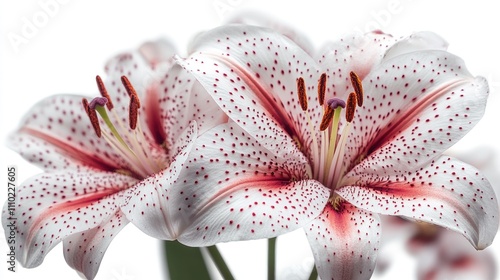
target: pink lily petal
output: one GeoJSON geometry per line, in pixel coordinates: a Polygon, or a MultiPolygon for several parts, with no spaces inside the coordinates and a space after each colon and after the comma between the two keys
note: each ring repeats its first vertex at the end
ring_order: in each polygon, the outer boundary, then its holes
{"type": "Polygon", "coordinates": [[[176,141],[178,136],[188,127],[190,122],[194,119],[198,124],[199,134],[203,133],[207,130],[219,124],[227,121],[227,117],[224,113],[207,93],[205,89],[196,80],[191,74],[178,65],[174,65],[161,81],[158,86],[159,98],[159,106],[160,116],[157,118],[164,121],[158,126],[163,126],[163,130],[169,133],[165,136],[168,146],[173,145],[176,141]]]}
{"type": "Polygon", "coordinates": [[[357,208],[349,203],[344,203],[339,211],[335,210],[329,202],[324,209],[323,213],[314,220],[304,229],[308,238],[314,257],[319,276],[323,279],[368,279],[373,274],[378,249],[381,230],[380,224],[380,220],[377,214],[373,214],[357,208]]]}
{"type": "Polygon", "coordinates": [[[126,191],[124,195],[125,199],[121,208],[127,219],[145,233],[156,238],[166,240],[175,240],[179,234],[179,228],[177,224],[180,219],[176,218],[178,212],[175,208],[175,201],[169,197],[174,196],[171,190],[171,186],[177,179],[193,146],[194,141],[197,137],[197,126],[196,122],[192,122],[179,137],[177,142],[173,149],[173,160],[168,168],[140,182],[133,188],[126,191]]]}
{"type": "MultiPolygon", "coordinates": [[[[208,131],[197,139],[195,146],[191,152],[178,181],[174,188],[170,197],[171,201],[178,204],[175,215],[181,215],[187,223],[181,226],[179,241],[190,246],[204,246],[227,241],[256,239],[273,237],[303,226],[320,214],[329,197],[330,191],[315,180],[300,180],[300,176],[305,172],[306,164],[305,158],[296,156],[287,159],[275,156],[234,123],[227,123],[208,131]]],[[[294,152],[295,146],[288,146],[289,152],[294,152]]]]}
{"type": "Polygon", "coordinates": [[[339,194],[353,205],[372,212],[389,215],[397,215],[427,222],[445,227],[462,234],[478,249],[483,249],[491,243],[497,231],[499,222],[498,211],[498,202],[490,184],[480,173],[477,169],[467,164],[448,157],[440,157],[432,162],[427,166],[414,171],[392,174],[388,172],[387,176],[382,175],[359,174],[357,181],[353,185],[344,187],[338,190],[339,194]]]}
{"type": "Polygon", "coordinates": [[[98,138],[95,133],[81,103],[83,96],[69,95],[59,95],[46,98],[35,105],[24,118],[18,131],[10,136],[8,145],[29,161],[45,170],[75,169],[82,165],[109,171],[115,170],[120,166],[127,165],[120,156],[116,154],[103,138],[98,138]]]}
{"type": "Polygon", "coordinates": [[[345,163],[353,163],[361,160],[368,155],[364,162],[356,166],[354,173],[377,173],[392,172],[389,170],[411,171],[426,165],[459,140],[479,121],[483,114],[489,90],[485,78],[473,78],[465,67],[461,59],[448,53],[440,51],[422,51],[398,56],[383,63],[366,77],[364,83],[366,100],[362,108],[357,110],[353,128],[347,144],[345,163]]]}
{"type": "Polygon", "coordinates": [[[93,279],[97,273],[104,254],[113,238],[129,223],[118,210],[114,215],[110,215],[106,221],[103,221],[101,225],[86,231],[80,233],[76,233],[64,239],[64,256],[68,264],[87,279],[93,279]]]}
{"type": "MultiPolygon", "coordinates": [[[[16,257],[24,267],[35,267],[41,264],[46,254],[63,239],[69,235],[91,229],[101,225],[107,221],[109,217],[115,214],[121,200],[121,191],[134,185],[137,181],[130,177],[117,174],[92,170],[80,170],[76,172],[65,171],[40,174],[28,180],[18,188],[16,205],[17,221],[17,246],[16,257]]],[[[5,203],[2,217],[4,226],[7,223],[8,213],[7,209],[8,205],[5,203]]]]}
{"type": "Polygon", "coordinates": [[[299,105],[296,84],[296,79],[302,76],[309,91],[309,103],[311,123],[315,127],[319,126],[321,111],[317,99],[317,94],[313,92],[318,82],[319,76],[315,62],[301,49],[288,39],[267,29],[250,26],[234,26],[230,25],[214,29],[199,36],[193,47],[198,51],[185,60],[178,60],[178,63],[191,72],[226,113],[265,147],[279,155],[283,153],[282,146],[294,145],[291,139],[294,136],[304,149],[311,148],[311,131],[307,121],[307,117],[299,105]]]}
{"type": "Polygon", "coordinates": [[[290,26],[284,22],[279,21],[271,15],[265,15],[260,12],[254,12],[244,11],[233,16],[228,22],[229,23],[242,24],[246,25],[259,26],[268,28],[272,29],[277,32],[282,34],[291,40],[299,46],[305,51],[309,54],[312,55],[315,51],[313,44],[309,40],[306,35],[290,26]]]}

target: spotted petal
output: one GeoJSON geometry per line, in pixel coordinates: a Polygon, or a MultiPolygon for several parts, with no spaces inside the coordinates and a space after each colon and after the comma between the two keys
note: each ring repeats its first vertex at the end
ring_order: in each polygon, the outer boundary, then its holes
{"type": "Polygon", "coordinates": [[[482,117],[489,91],[486,80],[480,77],[475,78],[468,72],[460,58],[443,51],[423,51],[405,54],[386,61],[373,70],[364,82],[366,97],[363,107],[357,110],[353,128],[347,146],[347,151],[344,163],[355,163],[367,157],[363,163],[357,166],[355,172],[369,172],[373,174],[390,170],[411,171],[426,165],[455,143],[469,131],[482,117]]]}
{"type": "MultiPolygon", "coordinates": [[[[300,77],[304,78],[308,91],[314,91],[319,77],[316,65],[312,58],[290,40],[279,34],[263,28],[249,26],[227,25],[199,35],[193,46],[197,51],[187,59],[177,61],[191,72],[226,113],[265,147],[277,154],[281,155],[283,146],[293,145],[290,138],[295,138],[300,142],[302,147],[311,147],[311,131],[307,121],[308,117],[302,110],[297,99],[296,84],[296,79],[300,77]]],[[[309,116],[314,127],[319,125],[321,111],[317,99],[317,94],[309,94],[310,109],[309,116]]]]}
{"type": "MultiPolygon", "coordinates": [[[[177,240],[191,246],[204,246],[226,241],[243,240],[273,237],[293,230],[305,225],[320,214],[329,196],[330,191],[315,180],[293,180],[304,173],[307,167],[305,158],[299,154],[294,157],[282,158],[274,155],[234,123],[220,125],[204,134],[198,139],[185,165],[178,182],[170,197],[171,201],[178,204],[175,215],[180,215],[186,223],[182,227],[181,234],[177,240]]],[[[286,147],[293,152],[294,146],[286,147]]]]}
{"type": "Polygon", "coordinates": [[[319,53],[318,61],[323,72],[327,73],[328,80],[327,93],[327,97],[331,98],[335,97],[346,100],[349,93],[353,91],[349,74],[353,70],[362,80],[370,73],[373,68],[383,61],[388,60],[396,56],[416,51],[431,50],[446,50],[447,44],[441,37],[434,33],[430,32],[417,32],[405,38],[398,39],[379,31],[375,31],[364,34],[355,34],[335,41],[327,44],[323,48],[319,53]]]}
{"type": "Polygon", "coordinates": [[[121,212],[117,210],[114,215],[110,215],[107,220],[102,222],[101,225],[86,231],[80,233],[76,233],[65,238],[63,242],[64,246],[64,256],[67,262],[70,266],[81,274],[87,279],[93,279],[97,273],[104,254],[110,243],[114,238],[128,223],[121,212]]]}
{"type": "Polygon", "coordinates": [[[369,279],[373,272],[375,264],[379,243],[381,229],[378,215],[359,209],[348,203],[344,203],[338,211],[333,208],[331,204],[328,204],[320,215],[308,225],[305,229],[314,257],[318,273],[321,279],[369,279]]]}
{"type": "Polygon", "coordinates": [[[8,145],[29,161],[45,170],[75,169],[82,165],[110,171],[126,164],[119,155],[115,153],[103,138],[96,137],[95,133],[81,103],[83,96],[71,95],[59,95],[49,97],[39,102],[25,115],[17,132],[10,136],[8,145]]]}
{"type": "Polygon", "coordinates": [[[124,195],[125,199],[121,207],[128,220],[144,232],[149,235],[159,239],[168,240],[175,240],[179,234],[179,219],[177,215],[178,210],[175,207],[175,201],[171,200],[172,185],[177,179],[197,136],[197,126],[196,122],[192,122],[178,138],[176,144],[173,149],[173,160],[168,168],[138,183],[135,187],[128,190],[124,195]]]}
{"type": "MultiPolygon", "coordinates": [[[[28,180],[18,188],[16,204],[17,232],[17,244],[16,256],[22,265],[26,267],[35,267],[41,264],[46,254],[63,239],[69,235],[88,230],[104,224],[115,214],[119,206],[121,197],[121,191],[136,183],[135,179],[121,175],[93,170],[83,171],[71,172],[63,171],[38,175],[28,180]]],[[[2,218],[4,227],[8,222],[8,204],[5,203],[2,218]]]]}
{"type": "Polygon", "coordinates": [[[224,113],[213,100],[212,98],[193,76],[193,75],[178,65],[174,65],[161,80],[158,85],[159,99],[159,107],[160,115],[157,119],[161,119],[163,123],[159,124],[167,134],[165,138],[169,146],[174,144],[177,140],[178,136],[188,127],[190,122],[194,119],[198,124],[198,131],[200,135],[207,130],[219,124],[227,121],[227,117],[224,113]]]}
{"type": "Polygon", "coordinates": [[[362,80],[371,70],[371,69],[381,61],[385,53],[397,40],[388,34],[377,32],[371,32],[364,34],[354,34],[328,43],[319,51],[318,62],[322,72],[326,73],[328,78],[327,89],[327,98],[331,98],[336,97],[346,101],[348,95],[352,90],[349,73],[353,70],[362,80]]]}
{"type": "Polygon", "coordinates": [[[284,22],[279,21],[271,15],[265,15],[259,11],[258,13],[256,12],[244,11],[237,14],[231,18],[228,22],[229,23],[243,24],[248,25],[266,27],[274,30],[282,34],[291,40],[299,46],[305,51],[309,54],[312,55],[315,51],[314,47],[305,34],[304,34],[288,25],[284,22]]]}
{"type": "Polygon", "coordinates": [[[383,172],[378,175],[367,175],[359,174],[356,182],[338,191],[344,198],[357,207],[380,214],[404,216],[416,220],[420,220],[448,228],[464,235],[476,248],[483,249],[491,243],[497,231],[499,222],[498,203],[492,188],[488,181],[472,166],[448,157],[440,157],[432,162],[427,166],[417,170],[393,175],[389,170],[386,177],[383,172]]]}
{"type": "MultiPolygon", "coordinates": [[[[133,51],[120,54],[114,57],[107,62],[105,68],[107,76],[103,77],[105,85],[109,94],[114,107],[113,109],[118,117],[123,123],[126,131],[128,130],[129,118],[129,110],[130,98],[122,82],[121,77],[126,76],[135,90],[141,102],[139,124],[143,129],[144,135],[148,141],[159,145],[163,144],[165,132],[162,130],[161,121],[159,118],[160,114],[159,102],[160,94],[158,85],[160,77],[166,73],[171,67],[171,63],[161,63],[154,68],[146,59],[158,59],[147,56],[153,54],[145,54],[146,58],[139,51],[133,51]]],[[[140,50],[144,53],[146,50],[140,50]]],[[[125,132],[126,135],[131,133],[125,132]]]]}

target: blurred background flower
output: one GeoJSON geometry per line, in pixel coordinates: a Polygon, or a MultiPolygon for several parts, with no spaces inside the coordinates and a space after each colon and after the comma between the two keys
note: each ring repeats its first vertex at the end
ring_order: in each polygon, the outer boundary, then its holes
{"type": "MultiPolygon", "coordinates": [[[[463,57],[471,73],[489,78],[491,93],[484,118],[450,153],[480,168],[498,190],[500,181],[495,178],[500,147],[498,128],[499,110],[500,71],[494,62],[500,61],[493,29],[500,21],[492,2],[481,0],[471,2],[391,0],[333,2],[329,1],[200,0],[195,3],[184,1],[122,1],[30,0],[26,1],[3,1],[0,5],[0,25],[2,37],[0,44],[0,114],[2,143],[8,133],[14,130],[28,108],[44,97],[58,93],[96,94],[94,78],[101,70],[108,57],[118,52],[135,48],[143,42],[166,36],[174,41],[178,49],[184,50],[193,35],[233,19],[241,12],[250,10],[257,14],[265,14],[290,25],[308,36],[316,49],[328,40],[333,40],[348,32],[380,29],[398,36],[409,34],[414,31],[431,30],[443,36],[450,44],[449,51],[463,57]],[[483,158],[474,148],[488,147],[486,166],[483,158]]],[[[160,242],[143,234],[134,227],[127,227],[114,241],[103,260],[97,279],[121,280],[134,279],[165,279],[160,242]]],[[[277,245],[277,279],[306,279],[313,265],[313,258],[303,232],[297,231],[279,238],[277,245]]],[[[221,249],[237,279],[263,279],[266,275],[266,240],[222,244],[221,249]]],[[[390,256],[384,273],[375,274],[373,279],[417,279],[418,258],[406,253],[400,235],[396,234],[386,244],[380,260],[384,262],[383,255],[390,256]]],[[[46,259],[43,266],[33,270],[24,269],[17,265],[18,273],[7,272],[7,265],[0,267],[0,279],[33,279],[38,278],[75,279],[75,272],[65,265],[61,250],[56,248],[46,259]]],[[[2,144],[0,147],[2,162],[0,181],[6,183],[7,165],[18,165],[18,183],[42,171],[26,162],[2,144]]],[[[500,242],[498,238],[488,250],[498,260],[500,250],[500,242]]],[[[7,245],[2,238],[0,242],[0,253],[7,252],[7,245]]],[[[5,201],[7,191],[5,186],[0,192],[0,200],[5,201]]]]}

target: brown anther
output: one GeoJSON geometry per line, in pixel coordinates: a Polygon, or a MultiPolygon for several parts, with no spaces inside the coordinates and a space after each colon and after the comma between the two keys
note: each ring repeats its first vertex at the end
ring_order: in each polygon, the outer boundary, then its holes
{"type": "Polygon", "coordinates": [[[137,124],[138,115],[139,103],[139,98],[138,100],[137,96],[131,96],[131,98],[129,106],[129,125],[131,129],[135,129],[137,124]]]}
{"type": "Polygon", "coordinates": [[[113,105],[110,97],[100,76],[98,75],[97,74],[96,79],[97,85],[101,96],[106,98],[108,102],[106,104],[107,109],[109,110],[113,109],[114,106],[113,105]]]}
{"type": "Polygon", "coordinates": [[[303,111],[306,111],[308,107],[307,96],[304,79],[301,77],[300,77],[296,80],[297,86],[298,96],[300,105],[303,111]]]}
{"type": "Polygon", "coordinates": [[[96,134],[100,139],[101,136],[101,131],[97,114],[95,110],[90,108],[87,99],[83,98],[82,100],[82,104],[88,116],[96,134]]]}
{"type": "Polygon", "coordinates": [[[354,89],[354,91],[356,94],[357,101],[357,105],[361,107],[363,104],[363,89],[361,81],[359,77],[355,72],[351,71],[350,74],[351,83],[354,89]]]}
{"type": "Polygon", "coordinates": [[[124,86],[128,94],[133,100],[134,96],[137,102],[137,107],[140,108],[140,102],[137,94],[134,88],[126,76],[122,76],[121,79],[122,83],[124,86]]]}
{"type": "Polygon", "coordinates": [[[335,110],[329,106],[327,106],[322,118],[320,125],[320,130],[322,131],[326,130],[329,126],[334,116],[334,112],[335,110]]]}
{"type": "Polygon", "coordinates": [[[346,104],[346,121],[348,122],[352,122],[355,113],[357,102],[357,96],[355,92],[351,92],[348,97],[346,104]]]}
{"type": "Polygon", "coordinates": [[[324,104],[326,89],[327,76],[326,73],[322,73],[319,80],[318,81],[318,98],[319,104],[322,106],[324,104]]]}
{"type": "Polygon", "coordinates": [[[82,98],[82,104],[87,115],[89,115],[89,103],[87,99],[86,98],[82,98]]]}

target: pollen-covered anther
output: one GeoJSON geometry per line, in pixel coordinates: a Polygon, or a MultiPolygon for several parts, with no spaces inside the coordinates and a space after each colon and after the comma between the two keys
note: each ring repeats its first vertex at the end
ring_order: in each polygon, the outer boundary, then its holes
{"type": "Polygon", "coordinates": [[[325,96],[326,90],[327,77],[326,73],[322,73],[319,80],[318,81],[318,100],[320,105],[322,106],[324,103],[325,96]]]}
{"type": "Polygon", "coordinates": [[[333,109],[329,106],[328,106],[325,111],[322,118],[320,125],[320,130],[322,131],[326,130],[329,126],[333,118],[334,114],[334,109],[333,109]]]}
{"type": "Polygon", "coordinates": [[[140,102],[137,94],[134,88],[127,77],[125,76],[121,76],[121,80],[128,94],[131,98],[131,99],[135,99],[136,104],[137,102],[137,107],[140,108],[140,102]]]}
{"type": "Polygon", "coordinates": [[[359,77],[355,72],[351,71],[350,74],[351,83],[354,89],[355,95],[356,93],[357,105],[361,107],[363,104],[363,89],[361,81],[359,77]]]}
{"type": "Polygon", "coordinates": [[[346,121],[350,123],[354,119],[355,109],[356,111],[357,99],[356,94],[355,92],[351,92],[348,97],[346,104],[346,121]]]}
{"type": "Polygon", "coordinates": [[[114,106],[113,105],[110,97],[100,76],[98,74],[96,77],[96,82],[98,87],[99,93],[100,91],[101,96],[107,99],[107,103],[106,105],[108,110],[112,110],[114,106]]]}
{"type": "Polygon", "coordinates": [[[82,100],[82,104],[88,116],[96,134],[100,139],[101,135],[101,130],[98,119],[97,114],[95,110],[95,106],[96,102],[94,102],[94,100],[89,104],[88,100],[84,98],[82,100]],[[92,108],[90,104],[92,104],[94,108],[92,108]]]}
{"type": "Polygon", "coordinates": [[[139,101],[137,97],[135,96],[131,96],[131,98],[129,106],[129,125],[131,129],[135,129],[137,124],[139,106],[139,101]]]}
{"type": "Polygon", "coordinates": [[[308,109],[307,94],[305,86],[305,82],[303,78],[302,77],[298,77],[296,81],[297,85],[298,97],[300,105],[303,111],[305,111],[308,109]]]}

